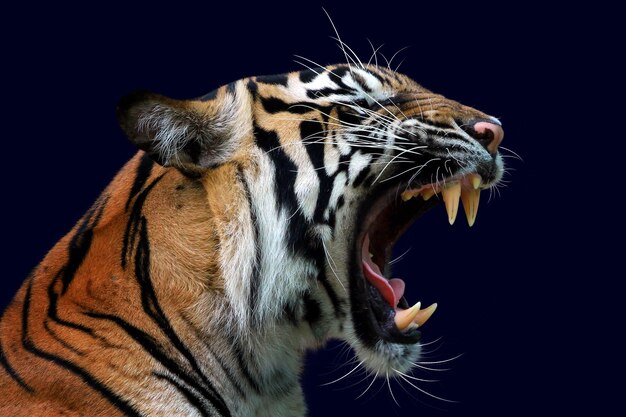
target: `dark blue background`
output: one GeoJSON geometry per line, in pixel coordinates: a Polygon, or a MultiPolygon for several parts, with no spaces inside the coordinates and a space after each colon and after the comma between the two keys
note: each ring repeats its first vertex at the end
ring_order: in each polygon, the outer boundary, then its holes
{"type": "MultiPolygon", "coordinates": [[[[357,376],[329,386],[320,386],[348,372],[347,357],[340,346],[312,355],[304,380],[311,416],[339,415],[344,411],[363,416],[457,416],[479,411],[482,415],[517,415],[529,412],[599,411],[607,405],[605,398],[613,395],[595,369],[612,369],[608,359],[614,332],[604,332],[611,317],[619,313],[611,299],[610,279],[621,276],[610,267],[613,257],[624,254],[618,244],[606,245],[607,237],[620,231],[618,205],[600,215],[597,211],[606,195],[602,189],[605,178],[611,178],[613,143],[607,136],[611,103],[604,98],[615,55],[624,51],[610,47],[617,29],[593,7],[551,9],[535,4],[459,4],[412,1],[407,4],[384,2],[368,7],[365,2],[326,5],[344,40],[363,57],[370,56],[368,37],[388,56],[404,46],[411,46],[397,57],[404,60],[401,70],[434,91],[501,118],[506,132],[503,145],[523,156],[524,163],[508,158],[507,186],[490,203],[484,194],[476,225],[470,230],[462,217],[450,228],[441,206],[425,216],[401,241],[397,249],[413,248],[395,270],[408,281],[408,300],[439,303],[440,308],[424,330],[425,341],[439,339],[428,359],[435,361],[463,355],[445,366],[450,371],[416,375],[442,382],[418,385],[436,395],[458,401],[451,404],[429,398],[406,385],[391,384],[400,407],[395,406],[387,388],[378,381],[362,399],[354,400],[368,385],[357,376]]],[[[293,2],[288,6],[231,2],[218,5],[115,5],[107,4],[69,7],[25,5],[2,10],[2,215],[3,242],[0,310],[6,305],[29,271],[86,210],[134,150],[117,126],[114,111],[118,99],[134,89],[148,89],[177,98],[195,97],[243,76],[278,73],[301,68],[292,60],[295,53],[327,65],[344,59],[329,37],[334,33],[318,2],[293,2]]]]}

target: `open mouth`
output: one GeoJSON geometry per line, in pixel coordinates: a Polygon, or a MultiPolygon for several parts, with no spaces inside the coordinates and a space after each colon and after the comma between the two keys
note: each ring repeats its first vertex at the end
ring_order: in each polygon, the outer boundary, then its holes
{"type": "Polygon", "coordinates": [[[424,325],[437,308],[437,304],[433,304],[423,309],[419,302],[411,307],[404,297],[405,283],[401,278],[391,278],[389,265],[393,246],[404,232],[423,214],[443,200],[450,224],[454,224],[461,201],[469,226],[473,225],[477,215],[481,184],[481,178],[477,173],[449,179],[444,186],[431,184],[408,187],[404,184],[392,187],[368,205],[361,224],[361,230],[357,237],[355,262],[356,276],[352,293],[353,315],[355,319],[355,328],[365,342],[375,343],[380,339],[396,343],[416,343],[420,337],[419,328],[424,325]]]}

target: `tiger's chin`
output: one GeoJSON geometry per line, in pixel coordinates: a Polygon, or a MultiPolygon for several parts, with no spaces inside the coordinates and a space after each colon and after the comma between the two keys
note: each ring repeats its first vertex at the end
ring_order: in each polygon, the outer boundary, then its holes
{"type": "Polygon", "coordinates": [[[450,224],[454,223],[461,201],[470,227],[475,222],[481,188],[486,188],[478,174],[471,173],[447,179],[444,185],[412,183],[408,185],[404,183],[390,187],[364,203],[359,221],[360,229],[356,235],[354,254],[351,264],[350,291],[352,320],[348,340],[365,366],[376,374],[390,376],[410,370],[419,359],[421,349],[420,340],[422,327],[438,308],[436,303],[424,308],[419,301],[411,306],[404,296],[405,282],[398,278],[390,278],[390,261],[393,246],[403,233],[422,215],[440,202],[444,202],[450,224]]]}

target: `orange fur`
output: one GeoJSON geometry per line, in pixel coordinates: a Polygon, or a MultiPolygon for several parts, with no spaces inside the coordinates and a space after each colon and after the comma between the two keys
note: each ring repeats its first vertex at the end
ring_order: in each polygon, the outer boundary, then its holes
{"type": "MultiPolygon", "coordinates": [[[[30,310],[28,317],[28,334],[37,348],[60,357],[90,371],[93,376],[111,386],[116,386],[116,375],[123,374],[124,378],[118,382],[122,391],[133,392],[129,380],[141,384],[143,363],[151,360],[142,349],[129,350],[131,346],[112,324],[85,316],[86,311],[106,312],[123,318],[133,325],[158,334],[156,327],[137,312],[142,311],[140,290],[136,282],[132,265],[122,268],[120,264],[121,249],[120,240],[129,218],[129,212],[125,208],[135,169],[144,153],[140,152],[123,168],[103,194],[109,197],[100,221],[94,229],[90,253],[98,254],[84,259],[64,296],[59,298],[58,311],[62,319],[92,329],[94,335],[86,337],[84,332],[56,324],[47,318],[47,309],[50,304],[48,289],[57,274],[68,263],[68,247],[77,227],[58,242],[32,274],[3,316],[0,326],[2,348],[11,365],[37,394],[35,398],[13,382],[6,372],[0,371],[0,410],[7,416],[31,416],[35,415],[110,416],[118,415],[117,409],[101,396],[85,395],[84,382],[77,376],[57,367],[54,363],[33,355],[22,347],[22,315],[27,286],[31,285],[30,310]],[[57,339],[45,329],[45,323],[57,339]],[[62,344],[71,345],[74,349],[68,349],[62,344]]],[[[223,283],[216,260],[205,254],[213,252],[220,232],[216,214],[223,209],[221,200],[210,201],[205,190],[187,179],[173,168],[166,169],[155,165],[147,184],[159,177],[164,176],[148,196],[143,208],[144,216],[159,218],[164,221],[149,223],[152,256],[160,261],[152,263],[155,290],[165,310],[178,309],[193,305],[199,293],[206,290],[222,291],[223,283]],[[183,187],[172,194],[167,190],[183,187]]]]}

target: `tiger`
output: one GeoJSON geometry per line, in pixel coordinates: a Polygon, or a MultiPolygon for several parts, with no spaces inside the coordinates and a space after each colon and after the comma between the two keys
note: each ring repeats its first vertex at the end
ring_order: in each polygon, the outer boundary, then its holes
{"type": "Polygon", "coordinates": [[[475,222],[481,191],[497,185],[505,169],[499,147],[504,135],[500,120],[428,90],[407,76],[379,65],[338,64],[267,76],[252,76],[229,83],[195,99],[180,100],[141,90],[121,99],[116,110],[120,128],[138,149],[70,232],[55,245],[24,282],[0,319],[0,416],[304,416],[307,410],[300,381],[306,352],[324,347],[329,340],[343,341],[352,348],[360,364],[372,375],[392,377],[409,374],[422,355],[421,332],[437,306],[410,305],[404,296],[405,281],[389,277],[392,246],[416,219],[441,202],[452,225],[461,205],[470,225],[475,222]]]}

